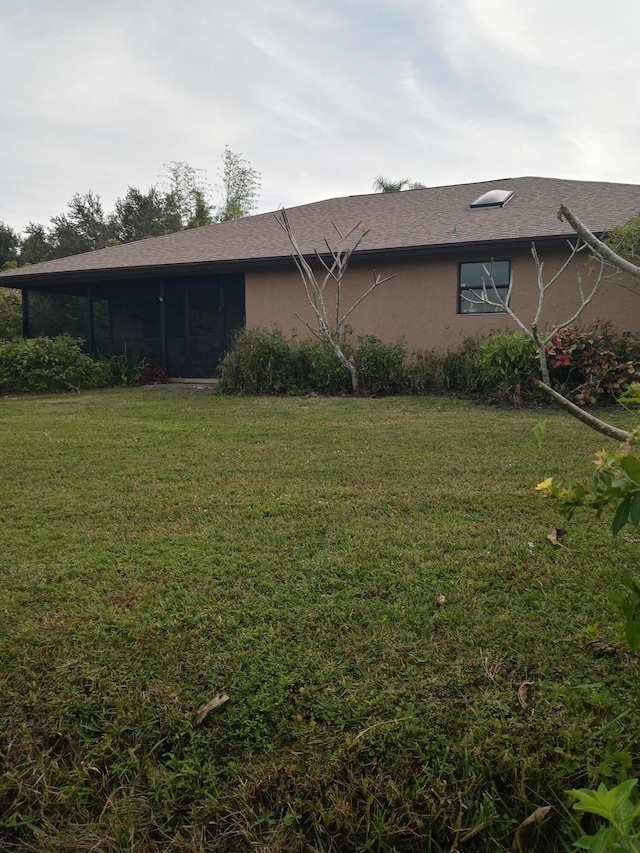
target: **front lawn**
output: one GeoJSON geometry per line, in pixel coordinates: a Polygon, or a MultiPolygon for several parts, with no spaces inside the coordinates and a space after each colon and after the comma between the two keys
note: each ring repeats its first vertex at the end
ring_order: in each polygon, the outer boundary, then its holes
{"type": "MultiPolygon", "coordinates": [[[[560,811],[524,838],[524,850],[569,850],[579,831],[564,790],[637,773],[639,712],[637,663],[622,654],[598,656],[587,644],[594,635],[617,643],[619,616],[607,597],[623,571],[637,566],[638,544],[629,533],[612,540],[609,522],[577,514],[560,549],[545,538],[559,520],[534,487],[540,479],[589,473],[591,454],[606,441],[560,413],[494,409],[446,399],[225,398],[206,392],[156,388],[2,400],[0,404],[1,501],[0,550],[0,844],[1,850],[102,851],[498,851],[511,849],[515,829],[537,806],[556,805],[560,811]],[[196,709],[222,692],[230,698],[196,726],[196,709]],[[546,441],[539,450],[532,429],[544,417],[546,441]]],[[[628,427],[634,418],[622,412],[611,416],[628,427]]]]}

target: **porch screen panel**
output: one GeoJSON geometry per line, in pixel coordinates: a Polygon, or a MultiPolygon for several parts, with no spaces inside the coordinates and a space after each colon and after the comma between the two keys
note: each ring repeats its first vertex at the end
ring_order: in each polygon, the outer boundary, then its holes
{"type": "Polygon", "coordinates": [[[157,282],[147,283],[133,282],[129,284],[120,284],[109,292],[107,298],[110,330],[111,350],[114,354],[126,352],[138,357],[144,357],[155,363],[160,363],[162,358],[160,303],[160,290],[157,282]]]}
{"type": "Polygon", "coordinates": [[[86,296],[65,294],[46,291],[27,290],[28,326],[28,333],[30,337],[43,336],[53,337],[65,334],[87,341],[89,337],[88,301],[86,296]]]}
{"type": "Polygon", "coordinates": [[[184,284],[180,280],[176,282],[166,282],[165,287],[164,301],[165,309],[165,324],[167,340],[167,370],[170,376],[189,376],[188,365],[187,332],[186,323],[186,297],[184,284]]]}

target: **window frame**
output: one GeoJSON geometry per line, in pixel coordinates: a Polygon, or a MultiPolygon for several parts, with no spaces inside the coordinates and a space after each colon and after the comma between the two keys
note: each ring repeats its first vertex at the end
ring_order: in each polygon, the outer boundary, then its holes
{"type": "Polygon", "coordinates": [[[505,284],[496,282],[497,291],[506,297],[508,294],[512,273],[511,258],[493,258],[488,260],[470,261],[458,261],[457,298],[457,315],[462,316],[481,316],[504,315],[508,313],[504,308],[500,309],[467,302],[468,305],[474,304],[477,310],[463,310],[464,301],[463,296],[463,291],[478,291],[478,285],[462,285],[463,267],[474,265],[489,269],[497,264],[507,264],[505,284]]]}

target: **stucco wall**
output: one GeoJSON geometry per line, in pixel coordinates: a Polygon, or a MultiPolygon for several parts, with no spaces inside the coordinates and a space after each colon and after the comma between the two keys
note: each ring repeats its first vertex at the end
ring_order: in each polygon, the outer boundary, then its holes
{"type": "MultiPolygon", "coordinates": [[[[464,261],[489,261],[484,254],[458,254],[455,258],[419,261],[400,261],[376,266],[376,272],[383,276],[395,274],[395,278],[378,288],[351,314],[350,321],[356,334],[372,333],[388,343],[404,338],[409,349],[444,349],[455,344],[465,337],[482,335],[496,329],[516,328],[507,315],[458,315],[458,263],[464,261]]],[[[301,336],[308,334],[305,325],[295,314],[313,322],[300,277],[292,262],[288,269],[246,274],[246,323],[248,327],[278,328],[287,335],[295,331],[301,336]]],[[[582,326],[596,319],[610,321],[621,331],[640,332],[640,287],[638,282],[623,276],[615,276],[606,280],[581,318],[582,326]]],[[[547,292],[541,328],[564,320],[572,315],[580,303],[576,271],[581,272],[584,290],[588,289],[597,270],[580,257],[547,292]]],[[[510,260],[514,283],[511,304],[515,312],[528,324],[535,314],[538,296],[535,267],[529,251],[496,254],[495,260],[510,260]]],[[[352,264],[345,279],[343,305],[348,306],[369,287],[373,279],[372,266],[352,264]]],[[[567,257],[566,252],[554,251],[542,255],[546,282],[558,270],[567,257]]]]}

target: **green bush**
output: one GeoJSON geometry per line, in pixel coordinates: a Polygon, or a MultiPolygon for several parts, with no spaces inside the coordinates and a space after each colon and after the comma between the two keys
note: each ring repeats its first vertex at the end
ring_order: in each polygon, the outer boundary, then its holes
{"type": "Polygon", "coordinates": [[[388,395],[401,393],[406,388],[405,368],[406,348],[404,342],[400,342],[393,344],[387,344],[372,335],[358,336],[353,354],[358,370],[362,393],[366,395],[388,395]]]}
{"type": "MultiPolygon", "coordinates": [[[[523,332],[499,331],[481,339],[465,338],[459,345],[444,352],[416,350],[408,358],[404,342],[387,344],[368,334],[346,342],[345,354],[356,361],[362,393],[366,395],[453,393],[468,396],[481,394],[490,399],[514,402],[538,399],[533,379],[540,377],[536,346],[523,332]]],[[[233,350],[226,355],[221,368],[221,390],[228,393],[261,394],[292,394],[313,393],[335,395],[352,393],[349,373],[329,346],[316,339],[288,339],[278,330],[246,329],[238,333],[233,350]]],[[[609,324],[597,324],[586,330],[566,329],[553,338],[547,348],[552,385],[581,404],[609,401],[640,377],[640,338],[629,335],[619,336],[609,324]]]]}
{"type": "MultiPolygon", "coordinates": [[[[349,372],[340,362],[332,349],[317,339],[305,339],[300,341],[294,338],[290,343],[292,361],[296,368],[296,384],[288,389],[290,393],[300,392],[333,395],[351,394],[352,389],[351,380],[349,372]]],[[[347,347],[347,355],[353,355],[352,349],[347,347]]]]}
{"type": "MultiPolygon", "coordinates": [[[[339,361],[332,349],[323,342],[315,339],[287,340],[279,330],[244,329],[236,337],[234,347],[224,358],[221,368],[221,391],[228,393],[261,394],[294,394],[299,393],[344,394],[351,393],[351,382],[349,372],[339,361]]],[[[345,344],[345,355],[354,358],[358,368],[363,393],[370,395],[399,393],[405,389],[405,374],[404,370],[405,348],[403,343],[388,345],[372,336],[362,336],[345,344]]]]}
{"type": "Polygon", "coordinates": [[[55,338],[40,337],[27,340],[0,341],[0,390],[4,392],[49,391],[69,390],[101,384],[101,377],[93,360],[81,352],[81,340],[65,335],[55,338]]]}
{"type": "Polygon", "coordinates": [[[19,291],[0,287],[0,340],[14,340],[22,336],[22,306],[21,297],[19,291]]]}
{"type": "Polygon", "coordinates": [[[466,338],[456,347],[443,352],[433,351],[414,351],[405,366],[405,392],[412,394],[445,393],[449,392],[465,395],[475,395],[478,390],[478,382],[477,351],[479,343],[476,339],[466,338]]]}
{"type": "Polygon", "coordinates": [[[123,354],[114,355],[106,359],[102,362],[104,366],[103,368],[108,379],[107,384],[118,385],[136,385],[141,384],[144,371],[147,366],[146,360],[125,350],[123,354]]]}
{"type": "Polygon", "coordinates": [[[480,387],[485,394],[495,395],[512,400],[519,400],[525,397],[532,397],[534,390],[533,379],[539,377],[539,367],[535,343],[522,332],[504,332],[494,332],[478,344],[476,361],[480,387]]]}
{"type": "Polygon", "coordinates": [[[291,346],[282,333],[277,330],[255,329],[243,329],[236,335],[233,348],[225,357],[221,366],[221,390],[230,393],[254,394],[287,393],[300,377],[296,377],[292,361],[291,346]]]}

